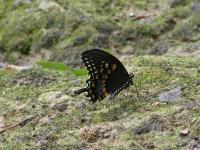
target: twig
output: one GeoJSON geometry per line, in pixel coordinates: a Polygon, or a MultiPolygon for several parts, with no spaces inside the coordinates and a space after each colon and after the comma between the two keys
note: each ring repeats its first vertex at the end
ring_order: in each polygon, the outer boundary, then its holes
{"type": "Polygon", "coordinates": [[[151,17],[156,15],[153,15],[155,14],[151,15],[145,15],[147,16],[143,15],[137,16],[133,16],[133,20],[136,21],[134,20],[138,20],[151,17]]]}
{"type": "Polygon", "coordinates": [[[28,116],[28,117],[20,121],[15,124],[6,126],[6,128],[0,130],[0,134],[1,134],[7,131],[8,130],[15,128],[18,126],[24,126],[29,122],[31,121],[36,117],[32,116],[28,116]]]}
{"type": "Polygon", "coordinates": [[[26,70],[32,68],[31,64],[30,66],[19,66],[5,63],[1,62],[0,63],[0,68],[8,69],[11,70],[15,70],[19,71],[22,70],[26,70]]]}

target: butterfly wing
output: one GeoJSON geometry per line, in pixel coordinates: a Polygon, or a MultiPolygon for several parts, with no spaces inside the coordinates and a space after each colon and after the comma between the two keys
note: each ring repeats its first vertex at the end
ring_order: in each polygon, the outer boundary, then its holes
{"type": "Polygon", "coordinates": [[[82,59],[84,64],[89,72],[90,77],[87,81],[88,87],[88,95],[91,99],[93,101],[101,100],[105,98],[110,93],[112,98],[114,96],[118,93],[124,88],[125,88],[132,82],[132,78],[131,78],[123,65],[117,58],[106,52],[102,50],[96,49],[91,49],[93,50],[89,50],[82,53],[82,59]]]}

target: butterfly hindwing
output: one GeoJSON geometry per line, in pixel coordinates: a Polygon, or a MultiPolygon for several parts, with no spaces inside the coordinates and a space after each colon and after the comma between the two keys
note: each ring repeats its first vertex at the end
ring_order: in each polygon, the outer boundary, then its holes
{"type": "Polygon", "coordinates": [[[93,79],[91,78],[88,83],[88,88],[89,86],[88,91],[88,95],[91,99],[91,101],[95,101],[104,99],[107,95],[108,95],[107,90],[105,86],[105,82],[101,82],[104,81],[100,79],[100,80],[93,79]]]}
{"type": "Polygon", "coordinates": [[[109,93],[107,88],[106,87],[106,83],[108,82],[108,78],[110,74],[111,73],[109,68],[108,68],[104,66],[108,64],[106,64],[103,62],[102,61],[101,65],[97,66],[96,65],[92,66],[95,68],[89,68],[93,65],[88,65],[84,63],[87,67],[88,71],[89,70],[93,70],[93,72],[91,71],[91,72],[89,71],[90,78],[85,82],[88,84],[88,95],[91,99],[91,101],[95,101],[104,99],[109,93]],[[98,70],[94,69],[97,68],[98,68],[98,70]]]}

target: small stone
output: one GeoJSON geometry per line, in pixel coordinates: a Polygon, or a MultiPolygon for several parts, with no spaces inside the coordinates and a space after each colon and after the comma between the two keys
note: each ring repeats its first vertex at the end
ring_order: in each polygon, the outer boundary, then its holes
{"type": "Polygon", "coordinates": [[[135,16],[133,12],[130,12],[129,15],[130,17],[134,17],[135,16]]]}
{"type": "Polygon", "coordinates": [[[191,9],[193,13],[198,13],[200,10],[200,2],[193,2],[191,5],[191,9]]]}
{"type": "Polygon", "coordinates": [[[180,86],[178,87],[165,92],[158,95],[158,100],[162,102],[171,102],[176,100],[181,97],[182,93],[182,90],[180,86]]]}
{"type": "Polygon", "coordinates": [[[19,6],[21,4],[29,4],[33,2],[32,0],[14,0],[13,3],[14,6],[19,6]]]}
{"type": "Polygon", "coordinates": [[[180,135],[187,135],[189,132],[188,128],[184,128],[186,129],[180,130],[180,135]]]}

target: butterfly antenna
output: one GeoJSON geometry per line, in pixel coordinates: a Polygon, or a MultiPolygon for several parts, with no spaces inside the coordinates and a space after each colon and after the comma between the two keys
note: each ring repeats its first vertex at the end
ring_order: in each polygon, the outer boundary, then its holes
{"type": "Polygon", "coordinates": [[[80,94],[88,91],[88,88],[84,88],[74,91],[75,96],[76,95],[79,95],[80,94]]]}
{"type": "Polygon", "coordinates": [[[141,98],[138,88],[136,84],[133,84],[135,88],[136,92],[136,94],[139,100],[141,100],[141,98]]]}

